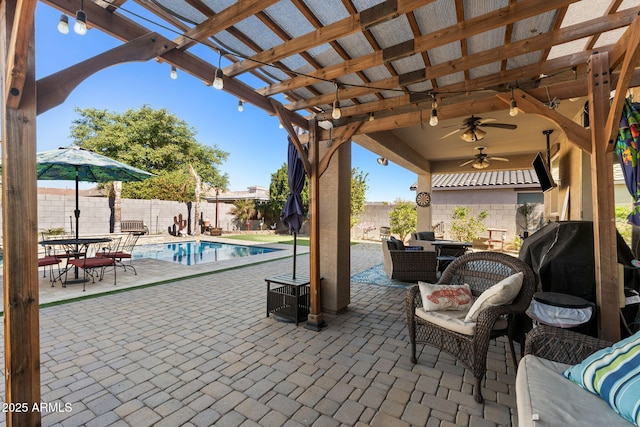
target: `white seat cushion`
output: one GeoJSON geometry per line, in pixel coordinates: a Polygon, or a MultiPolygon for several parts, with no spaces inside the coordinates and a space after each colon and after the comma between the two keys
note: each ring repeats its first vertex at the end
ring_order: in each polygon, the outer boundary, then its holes
{"type": "Polygon", "coordinates": [[[529,355],[527,355],[519,362],[516,380],[516,392],[519,427],[531,426],[539,427],[546,426],[550,427],[583,426],[631,426],[632,424],[614,412],[608,404],[598,396],[585,390],[562,375],[562,372],[570,366],[529,355]]]}
{"type": "MultiPolygon", "coordinates": [[[[467,314],[467,310],[457,311],[426,311],[422,308],[416,308],[415,313],[417,316],[429,322],[450,330],[466,335],[472,336],[475,332],[476,322],[465,322],[465,317],[467,314]]],[[[494,330],[502,330],[507,328],[508,324],[507,320],[503,318],[499,318],[494,325],[494,330]]]]}

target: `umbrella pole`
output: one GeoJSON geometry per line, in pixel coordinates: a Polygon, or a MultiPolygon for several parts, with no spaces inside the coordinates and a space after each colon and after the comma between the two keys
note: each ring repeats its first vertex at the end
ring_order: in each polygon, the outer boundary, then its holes
{"type": "MultiPolygon", "coordinates": [[[[74,211],[75,219],[75,235],[77,241],[79,238],[79,218],[80,214],[79,205],[79,176],[78,165],[74,168],[76,169],[75,190],[75,201],[76,207],[74,211]]],[[[79,271],[76,265],[74,268],[74,278],[78,279],[79,275],[79,271]]],[[[76,242],[75,251],[77,255],[79,251],[79,247],[76,242]]]]}
{"type": "Polygon", "coordinates": [[[297,239],[297,234],[295,231],[293,234],[294,238],[293,253],[293,270],[292,279],[295,280],[296,276],[296,259],[297,239]]]}
{"type": "Polygon", "coordinates": [[[79,218],[80,214],[79,205],[79,175],[78,168],[76,165],[75,193],[75,207],[74,214],[76,219],[76,223],[75,236],[77,240],[79,237],[79,218]]]}

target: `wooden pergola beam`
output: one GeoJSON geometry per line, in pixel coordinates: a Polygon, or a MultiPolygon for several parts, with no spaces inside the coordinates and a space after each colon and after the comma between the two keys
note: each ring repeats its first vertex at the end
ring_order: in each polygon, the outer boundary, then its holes
{"type": "Polygon", "coordinates": [[[280,122],[287,132],[289,137],[294,145],[303,164],[304,169],[307,175],[311,175],[311,167],[308,156],[304,149],[297,133],[291,124],[291,113],[283,107],[280,103],[273,99],[270,100],[276,112],[280,122]]]}
{"type": "Polygon", "coordinates": [[[6,56],[7,56],[4,73],[6,77],[4,84],[4,96],[7,108],[18,108],[21,100],[27,72],[27,59],[33,28],[34,14],[37,0],[22,0],[17,1],[12,31],[6,56]]]}
{"type": "MultiPolygon", "coordinates": [[[[591,153],[592,149],[589,131],[572,120],[550,108],[540,101],[522,90],[516,89],[514,93],[518,108],[527,113],[537,114],[546,118],[553,122],[566,134],[569,141],[588,153],[591,153]]],[[[510,104],[511,96],[504,93],[495,95],[504,102],[506,107],[510,104]]]]}
{"type": "MultiPolygon", "coordinates": [[[[116,13],[111,13],[91,2],[87,2],[84,6],[92,26],[122,41],[127,42],[151,32],[142,26],[116,13]]],[[[216,67],[192,54],[178,49],[170,49],[158,57],[164,61],[175,66],[210,85],[215,77],[216,67]]],[[[225,74],[224,81],[224,91],[260,108],[272,115],[276,114],[268,98],[258,94],[249,86],[225,74]]],[[[41,0],[45,3],[68,14],[73,14],[80,6],[80,0],[41,0]]],[[[307,130],[307,120],[298,114],[293,114],[292,123],[307,130]]]]}
{"type": "Polygon", "coordinates": [[[117,47],[46,77],[38,80],[37,85],[38,96],[37,115],[63,103],[72,91],[84,80],[99,71],[115,64],[134,61],[147,61],[174,48],[175,44],[156,33],[150,33],[117,47]]]}

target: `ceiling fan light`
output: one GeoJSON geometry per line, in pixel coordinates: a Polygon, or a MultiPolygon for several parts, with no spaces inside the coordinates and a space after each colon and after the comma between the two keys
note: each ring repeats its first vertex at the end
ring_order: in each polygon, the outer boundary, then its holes
{"type": "Polygon", "coordinates": [[[481,160],[473,163],[472,166],[477,169],[483,169],[488,167],[489,165],[489,163],[481,160]]]}

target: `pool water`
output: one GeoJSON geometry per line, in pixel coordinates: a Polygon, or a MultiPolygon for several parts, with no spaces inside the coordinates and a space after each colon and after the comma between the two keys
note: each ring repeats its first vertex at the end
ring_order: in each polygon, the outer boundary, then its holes
{"type": "Polygon", "coordinates": [[[194,241],[186,241],[188,242],[153,244],[136,246],[133,252],[133,259],[148,258],[179,263],[185,265],[192,265],[219,261],[268,253],[280,250],[279,249],[251,246],[229,244],[203,241],[198,242],[194,241]]]}

